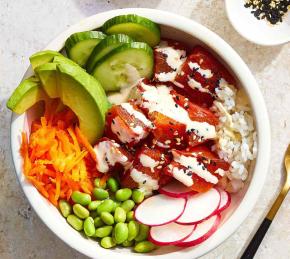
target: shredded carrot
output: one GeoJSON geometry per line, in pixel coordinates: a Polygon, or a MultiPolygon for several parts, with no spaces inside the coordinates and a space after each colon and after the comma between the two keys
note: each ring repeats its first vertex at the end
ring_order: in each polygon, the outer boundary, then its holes
{"type": "Polygon", "coordinates": [[[22,132],[22,142],[20,152],[23,159],[23,172],[26,177],[37,189],[40,193],[50,201],[53,205],[57,206],[59,198],[70,200],[72,192],[77,190],[91,194],[93,187],[93,179],[97,174],[93,161],[95,161],[95,154],[93,148],[77,126],[75,124],[75,116],[72,111],[65,107],[58,111],[61,106],[57,100],[46,105],[46,108],[44,116],[32,122],[31,133],[29,137],[29,142],[26,134],[22,132]]]}

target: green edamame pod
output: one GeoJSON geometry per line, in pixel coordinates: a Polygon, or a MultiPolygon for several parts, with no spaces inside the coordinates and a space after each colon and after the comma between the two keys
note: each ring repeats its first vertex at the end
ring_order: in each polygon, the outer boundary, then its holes
{"type": "Polygon", "coordinates": [[[94,221],[92,217],[89,217],[85,219],[83,229],[84,227],[84,231],[86,235],[87,236],[89,237],[94,235],[95,233],[95,228],[94,221]]]}
{"type": "Polygon", "coordinates": [[[95,227],[100,227],[105,225],[105,224],[100,217],[95,217],[94,219],[94,223],[95,227]]]}
{"type": "Polygon", "coordinates": [[[134,207],[135,206],[135,202],[132,200],[127,200],[123,202],[121,206],[126,212],[127,212],[131,211],[134,207]]]}
{"type": "Polygon", "coordinates": [[[107,185],[111,192],[116,192],[119,188],[119,184],[117,180],[115,178],[111,177],[107,180],[107,185]]]}
{"type": "Polygon", "coordinates": [[[124,201],[129,199],[130,198],[132,194],[132,190],[128,188],[122,188],[124,189],[119,189],[116,193],[115,198],[116,196],[116,200],[120,201],[124,201]]]}
{"type": "Polygon", "coordinates": [[[133,190],[132,194],[132,198],[134,202],[138,204],[142,202],[144,199],[144,193],[142,191],[138,190],[133,190]]]}
{"type": "Polygon", "coordinates": [[[132,240],[133,241],[125,240],[122,244],[123,247],[132,247],[134,245],[134,241],[132,240]]]}
{"type": "Polygon", "coordinates": [[[93,191],[94,197],[98,200],[103,200],[108,198],[109,196],[108,190],[107,192],[106,190],[99,188],[94,188],[93,191]]]}
{"type": "Polygon", "coordinates": [[[88,194],[77,191],[74,191],[71,196],[72,199],[75,203],[80,204],[84,206],[87,206],[91,201],[91,196],[88,194]]]}
{"type": "Polygon", "coordinates": [[[141,241],[143,242],[139,242],[134,248],[134,251],[140,253],[146,253],[150,252],[156,248],[154,244],[148,241],[141,241]]]}
{"type": "Polygon", "coordinates": [[[70,204],[65,200],[60,200],[58,206],[59,204],[59,208],[61,212],[61,213],[65,218],[72,213],[72,208],[70,204]]]}
{"type": "Polygon", "coordinates": [[[86,209],[86,208],[79,204],[75,204],[74,206],[73,204],[73,211],[76,216],[82,219],[84,219],[88,217],[89,217],[89,210],[86,209]]]}
{"type": "Polygon", "coordinates": [[[126,218],[126,222],[130,222],[130,221],[135,219],[134,216],[134,211],[129,211],[128,213],[127,211],[126,218]]]}
{"type": "Polygon", "coordinates": [[[96,178],[94,181],[94,185],[95,187],[105,189],[106,187],[106,183],[100,184],[100,178],[96,178]]]}
{"type": "Polygon", "coordinates": [[[100,216],[103,222],[107,225],[113,225],[114,223],[114,219],[113,215],[108,212],[102,212],[100,216]]]}
{"type": "Polygon", "coordinates": [[[91,212],[92,211],[96,210],[98,206],[103,202],[101,201],[91,201],[88,206],[88,208],[91,212]]]}
{"type": "Polygon", "coordinates": [[[137,236],[135,237],[135,241],[140,242],[146,240],[148,236],[149,230],[149,226],[143,224],[139,224],[139,232],[137,236]]]}
{"type": "Polygon", "coordinates": [[[108,249],[113,247],[117,245],[116,244],[115,240],[111,237],[106,237],[102,238],[100,243],[102,247],[108,249]]]}
{"type": "Polygon", "coordinates": [[[126,220],[126,211],[121,207],[117,207],[114,214],[114,218],[117,223],[122,222],[123,224],[126,220]]]}
{"type": "Polygon", "coordinates": [[[112,212],[112,211],[114,207],[114,201],[110,199],[108,199],[104,201],[97,207],[97,210],[99,215],[103,212],[112,212]]]}
{"type": "Polygon", "coordinates": [[[138,236],[139,232],[139,228],[140,228],[138,223],[135,221],[130,221],[128,224],[128,240],[131,241],[133,240],[138,236]]]}
{"type": "Polygon", "coordinates": [[[114,229],[114,237],[116,241],[117,244],[121,244],[122,243],[126,240],[127,240],[128,236],[128,229],[127,224],[123,223],[117,223],[114,229]]]}
{"type": "Polygon", "coordinates": [[[113,227],[111,226],[105,226],[97,228],[95,232],[94,237],[97,237],[102,238],[108,236],[112,233],[113,227]]]}
{"type": "Polygon", "coordinates": [[[72,214],[67,217],[67,221],[75,230],[80,231],[83,229],[83,220],[82,220],[76,216],[72,214]]]}

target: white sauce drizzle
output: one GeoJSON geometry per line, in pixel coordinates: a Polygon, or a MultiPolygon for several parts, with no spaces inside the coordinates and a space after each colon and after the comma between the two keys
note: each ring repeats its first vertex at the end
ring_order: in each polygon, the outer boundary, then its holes
{"type": "Polygon", "coordinates": [[[154,179],[150,176],[139,171],[134,168],[133,168],[130,173],[130,175],[134,182],[138,183],[139,187],[140,190],[143,191],[146,196],[151,194],[153,190],[157,190],[159,188],[158,181],[154,179]]]}
{"type": "Polygon", "coordinates": [[[217,184],[218,182],[218,178],[208,171],[205,167],[203,163],[198,162],[198,161],[194,154],[191,154],[193,155],[189,157],[187,156],[181,155],[173,151],[173,153],[172,151],[174,161],[187,168],[195,174],[204,179],[204,180],[213,184],[217,184]]]}
{"type": "Polygon", "coordinates": [[[195,134],[206,139],[212,139],[216,137],[216,131],[214,126],[206,122],[202,122],[192,121],[189,116],[188,112],[182,107],[178,105],[174,100],[170,92],[172,88],[165,85],[161,85],[157,87],[147,85],[142,82],[141,85],[144,90],[143,94],[143,98],[145,101],[141,104],[144,108],[148,109],[150,113],[156,111],[162,113],[168,117],[186,125],[186,129],[189,131],[193,129],[195,130],[195,134]]]}
{"type": "Polygon", "coordinates": [[[130,103],[123,103],[122,102],[121,107],[124,109],[132,116],[133,116],[144,124],[145,126],[150,127],[151,127],[151,122],[147,119],[145,115],[139,111],[138,111],[135,109],[134,108],[130,103]]]}
{"type": "Polygon", "coordinates": [[[134,140],[136,138],[135,134],[129,134],[131,133],[119,124],[119,120],[114,119],[112,123],[111,124],[111,129],[113,133],[117,136],[122,143],[128,143],[132,142],[132,138],[134,140]]]}
{"type": "Polygon", "coordinates": [[[193,185],[194,184],[191,176],[187,175],[183,170],[184,169],[180,169],[176,167],[175,166],[172,170],[172,173],[173,177],[185,185],[189,187],[193,185]]]}
{"type": "Polygon", "coordinates": [[[176,49],[167,45],[169,44],[165,41],[161,41],[159,47],[158,45],[155,49],[155,51],[163,53],[165,56],[166,54],[166,62],[172,69],[176,71],[182,64],[184,62],[186,54],[186,51],[184,50],[176,49]]]}
{"type": "Polygon", "coordinates": [[[204,78],[211,78],[213,75],[211,70],[207,69],[202,69],[198,63],[189,62],[188,64],[191,70],[194,70],[201,74],[204,78]]]}
{"type": "Polygon", "coordinates": [[[206,88],[205,88],[198,82],[194,79],[188,76],[188,85],[193,89],[195,89],[201,92],[202,92],[213,94],[206,88]]]}
{"type": "Polygon", "coordinates": [[[219,168],[213,173],[220,175],[222,178],[225,174],[225,171],[223,169],[219,168]]]}
{"type": "Polygon", "coordinates": [[[174,71],[172,72],[164,72],[157,74],[155,74],[155,76],[158,80],[159,81],[161,82],[174,81],[174,80],[176,76],[176,72],[174,71]]]}
{"type": "Polygon", "coordinates": [[[109,166],[113,166],[117,163],[119,163],[125,166],[128,166],[129,162],[127,157],[121,153],[118,149],[120,146],[119,144],[109,141],[102,141],[95,146],[94,149],[96,155],[97,163],[97,170],[100,172],[105,173],[109,171],[109,166]]]}
{"type": "Polygon", "coordinates": [[[141,154],[139,157],[140,162],[144,167],[148,167],[153,172],[155,167],[158,166],[159,162],[153,159],[149,156],[144,154],[141,154]]]}

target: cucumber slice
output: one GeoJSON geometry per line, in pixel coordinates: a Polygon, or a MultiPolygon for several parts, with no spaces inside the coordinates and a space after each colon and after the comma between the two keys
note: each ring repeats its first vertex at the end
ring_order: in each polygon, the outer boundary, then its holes
{"type": "Polygon", "coordinates": [[[123,44],[123,45],[113,50],[105,56],[97,63],[95,68],[92,74],[101,84],[106,91],[113,91],[121,89],[129,86],[135,83],[139,79],[144,77],[148,78],[152,76],[153,70],[153,52],[151,48],[148,44],[140,42],[133,42],[131,43],[123,44]]]}
{"type": "Polygon", "coordinates": [[[160,29],[158,25],[152,21],[144,17],[139,16],[134,14],[129,14],[127,15],[123,15],[114,17],[105,22],[102,29],[106,34],[113,34],[122,33],[128,35],[137,41],[142,42],[146,42],[152,47],[156,46],[160,41],[160,29]]]}
{"type": "Polygon", "coordinates": [[[112,35],[107,37],[103,40],[95,47],[90,56],[88,60],[87,65],[86,67],[88,72],[90,73],[93,71],[96,64],[99,60],[111,51],[116,48],[125,43],[133,42],[133,41],[129,36],[122,34],[115,34],[117,35],[112,35]]]}
{"type": "Polygon", "coordinates": [[[107,36],[103,33],[99,31],[83,31],[85,32],[80,32],[73,34],[66,40],[65,45],[66,52],[69,58],[71,59],[83,67],[86,63],[90,55],[94,48],[100,41],[106,37],[107,36]]]}

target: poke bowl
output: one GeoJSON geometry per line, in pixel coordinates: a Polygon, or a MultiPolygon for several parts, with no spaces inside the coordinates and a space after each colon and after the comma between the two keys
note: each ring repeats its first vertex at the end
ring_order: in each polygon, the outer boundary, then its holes
{"type": "Polygon", "coordinates": [[[7,106],[17,112],[27,105],[30,109],[19,115],[13,114],[11,124],[11,149],[17,176],[21,186],[32,207],[48,228],[67,244],[81,253],[93,258],[139,258],[151,256],[157,258],[195,258],[207,253],[219,245],[235,232],[252,210],[258,198],[266,177],[270,152],[270,129],[266,107],[257,83],[246,65],[235,51],[217,35],[201,25],[189,19],[167,12],[149,9],[120,9],[97,14],[86,19],[71,27],[56,38],[41,52],[37,53],[30,58],[32,66],[27,71],[21,84],[27,85],[17,92],[24,93],[29,88],[29,99],[33,106],[17,96],[7,106]],[[132,217],[137,223],[148,227],[148,238],[128,240],[128,229],[125,241],[117,235],[118,229],[128,228],[129,220],[115,215],[118,206],[132,217]],[[107,187],[100,186],[104,175],[111,170],[112,164],[114,172],[122,172],[118,184],[124,189],[114,190],[115,178],[111,184],[106,176],[107,187]],[[67,165],[66,170],[60,168],[68,156],[60,156],[73,149],[77,154],[73,166],[67,165]],[[113,213],[96,208],[109,198],[117,204],[113,213]],[[110,237],[94,234],[102,224],[110,227],[110,237]],[[97,36],[100,42],[96,43],[81,35],[75,38],[71,35],[81,32],[97,36]],[[131,197],[135,204],[134,212],[125,210],[124,202],[131,197]],[[45,106],[35,101],[47,100],[47,96],[60,98],[62,102],[49,101],[45,106]],[[83,49],[83,45],[75,44],[84,41],[90,50],[88,56],[87,49],[79,55],[77,46],[83,49]],[[124,45],[111,47],[116,42],[113,34],[121,32],[117,42],[125,40],[124,45]],[[42,156],[43,144],[50,157],[37,161],[36,156],[42,156]],[[118,152],[117,158],[103,148],[109,146],[118,152]],[[58,119],[54,126],[49,113],[52,109],[58,119]],[[158,120],[157,112],[168,115],[169,120],[158,120]],[[75,63],[89,62],[94,65],[79,68],[75,63]],[[65,126],[69,119],[78,125],[73,129],[65,126]],[[54,128],[53,142],[45,142],[51,136],[48,127],[54,128]],[[139,76],[132,75],[132,68],[137,62],[139,76]],[[62,177],[68,170],[74,182],[62,177]],[[83,168],[94,162],[94,168],[92,172],[83,168]],[[71,61],[56,52],[64,53],[64,46],[71,61]],[[164,121],[174,126],[171,134],[164,121]],[[76,85],[83,85],[86,92],[77,90],[76,85]],[[68,135],[69,143],[65,143],[63,131],[68,135]],[[128,197],[123,199],[120,191],[129,193],[128,197]],[[55,140],[65,152],[59,153],[55,140]],[[114,37],[103,44],[102,40],[110,38],[104,32],[114,37]],[[154,163],[160,158],[155,168],[159,168],[157,179],[154,163]],[[180,166],[185,166],[183,175],[179,174],[180,166]],[[144,248],[142,242],[149,242],[149,248],[144,248]],[[95,156],[97,161],[88,161],[90,156],[95,156]],[[89,70],[98,81],[86,74],[89,70]],[[124,61],[129,60],[130,66],[124,67],[124,61]],[[92,113],[87,107],[98,107],[92,113]],[[98,54],[105,49],[105,54],[101,58],[98,54]],[[128,40],[126,34],[138,40],[128,40]],[[135,251],[123,246],[135,246],[135,251]],[[62,90],[61,95],[56,91],[59,86],[62,90]],[[95,218],[103,222],[97,226],[95,218]],[[192,212],[197,208],[201,210],[196,214],[192,212]],[[49,160],[54,155],[57,162],[49,160]],[[122,16],[127,19],[124,27],[122,16]],[[118,57],[117,65],[112,57],[118,57]],[[205,82],[213,87],[204,87],[205,82]],[[124,109],[128,113],[124,120],[124,109]],[[192,120],[192,114],[196,115],[196,120],[192,120]],[[93,233],[88,227],[92,223],[93,233]],[[130,80],[131,86],[124,86],[130,80]],[[138,122],[131,120],[134,115],[138,122]],[[66,106],[74,110],[74,115],[66,106]],[[42,59],[45,52],[45,65],[42,59]],[[94,85],[90,89],[85,85],[94,85]],[[55,72],[58,76],[50,77],[55,72]],[[143,196],[139,201],[140,191],[143,196]],[[73,105],[78,106],[75,111],[73,105]]]}

